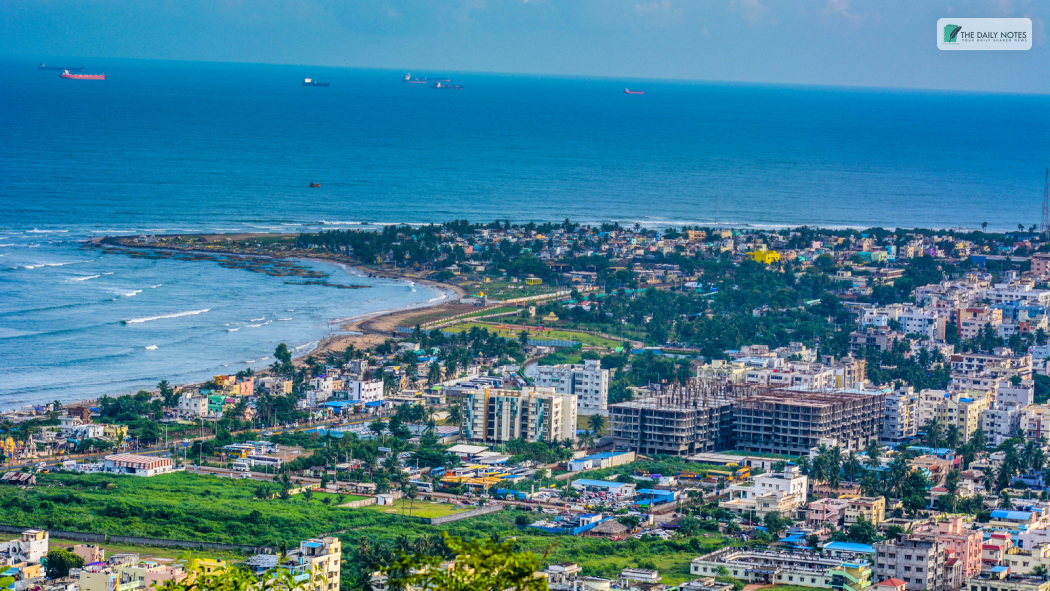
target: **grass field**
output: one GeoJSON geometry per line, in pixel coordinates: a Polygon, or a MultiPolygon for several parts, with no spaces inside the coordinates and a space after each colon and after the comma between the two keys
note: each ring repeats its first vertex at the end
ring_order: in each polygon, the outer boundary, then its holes
{"type": "MultiPolygon", "coordinates": [[[[587,346],[602,347],[613,349],[622,343],[618,341],[578,331],[554,329],[545,329],[541,331],[534,327],[528,327],[530,338],[538,339],[565,340],[577,342],[587,346]]],[[[513,339],[517,339],[521,331],[527,327],[521,325],[483,322],[479,321],[469,321],[454,325],[445,329],[452,332],[460,332],[469,330],[473,327],[484,328],[491,333],[495,333],[502,337],[513,339]]]]}
{"type": "Polygon", "coordinates": [[[459,508],[454,504],[415,500],[411,502],[404,499],[399,499],[392,505],[372,505],[366,508],[372,511],[376,511],[400,517],[401,515],[428,518],[441,517],[470,510],[470,508],[459,508]]]}
{"type": "Polygon", "coordinates": [[[495,282],[483,283],[473,282],[465,285],[473,296],[482,293],[490,299],[499,301],[541,295],[567,289],[563,287],[554,287],[546,285],[528,285],[504,281],[493,281],[495,282]]]}

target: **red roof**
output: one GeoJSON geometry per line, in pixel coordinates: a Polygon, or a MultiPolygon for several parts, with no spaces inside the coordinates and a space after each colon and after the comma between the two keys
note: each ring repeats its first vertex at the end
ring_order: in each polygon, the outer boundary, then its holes
{"type": "Polygon", "coordinates": [[[906,585],[905,581],[897,578],[890,578],[880,582],[876,585],[883,586],[888,586],[897,587],[906,585]]]}

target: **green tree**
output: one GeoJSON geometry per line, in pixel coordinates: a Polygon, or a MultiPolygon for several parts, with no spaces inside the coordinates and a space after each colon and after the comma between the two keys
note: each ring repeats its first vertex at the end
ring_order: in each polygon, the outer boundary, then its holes
{"type": "Polygon", "coordinates": [[[766,514],[763,523],[771,535],[777,536],[792,524],[791,520],[783,517],[779,511],[773,511],[766,514]]]}
{"type": "Polygon", "coordinates": [[[85,562],[83,558],[64,549],[56,548],[48,551],[46,558],[46,574],[49,579],[54,579],[68,576],[71,569],[84,567],[85,562]]]}
{"type": "Polygon", "coordinates": [[[533,576],[541,567],[545,558],[532,553],[515,551],[515,541],[498,542],[483,538],[467,541],[452,537],[444,536],[444,544],[455,558],[455,565],[451,568],[442,568],[441,563],[445,560],[444,556],[417,554],[403,557],[383,571],[390,577],[392,586],[398,588],[412,587],[432,591],[546,591],[547,583],[545,579],[533,576]]]}
{"type": "Polygon", "coordinates": [[[605,419],[602,415],[598,414],[592,414],[588,419],[588,424],[591,431],[596,434],[600,434],[605,425],[605,419]]]}

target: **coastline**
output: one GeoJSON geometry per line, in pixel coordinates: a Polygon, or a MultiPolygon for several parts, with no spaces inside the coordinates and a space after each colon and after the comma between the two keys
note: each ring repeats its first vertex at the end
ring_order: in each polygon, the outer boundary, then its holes
{"type": "MultiPolygon", "coordinates": [[[[435,289],[440,294],[436,298],[408,306],[329,320],[329,326],[336,325],[341,333],[318,338],[314,346],[294,355],[294,360],[298,365],[309,355],[321,355],[341,351],[351,345],[358,349],[367,349],[393,337],[397,326],[426,311],[445,305],[453,304],[469,293],[458,285],[373,268],[339,256],[319,256],[315,253],[305,254],[291,253],[284,255],[253,252],[227,248],[203,250],[163,247],[147,244],[128,243],[123,241],[129,236],[102,236],[86,241],[93,246],[115,252],[121,249],[172,253],[248,257],[262,259],[328,263],[339,267],[352,275],[357,274],[375,278],[389,279],[423,285],[435,289]]],[[[209,233],[205,234],[182,234],[178,236],[203,238],[207,244],[208,239],[242,239],[260,237],[287,237],[299,235],[288,233],[257,233],[219,234],[209,233]]],[[[267,369],[260,369],[259,374],[267,374],[267,369]]]]}

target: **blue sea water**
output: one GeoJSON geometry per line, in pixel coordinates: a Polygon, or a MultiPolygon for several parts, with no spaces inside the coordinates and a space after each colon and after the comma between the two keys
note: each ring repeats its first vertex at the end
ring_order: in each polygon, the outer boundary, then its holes
{"type": "Polygon", "coordinates": [[[0,408],[43,400],[127,391],[160,379],[199,379],[266,355],[280,339],[300,347],[328,333],[330,319],[426,301],[434,292],[384,280],[363,291],[286,285],[278,278],[201,263],[139,260],[80,249],[80,240],[112,232],[273,231],[469,219],[617,221],[647,225],[687,224],[927,227],[1010,228],[1039,222],[1044,169],[1050,161],[1050,96],[771,86],[419,72],[416,76],[450,75],[463,90],[440,90],[400,82],[401,72],[308,67],[117,60],[73,60],[107,76],[104,82],[63,80],[29,61],[0,59],[0,408]],[[265,316],[272,324],[228,333],[225,329],[265,316]],[[203,310],[207,312],[122,325],[119,321],[203,310]],[[328,88],[301,86],[304,77],[331,82],[328,88]],[[297,310],[291,321],[276,321],[288,308],[297,310]],[[625,85],[646,94],[624,95],[625,85]]]}

